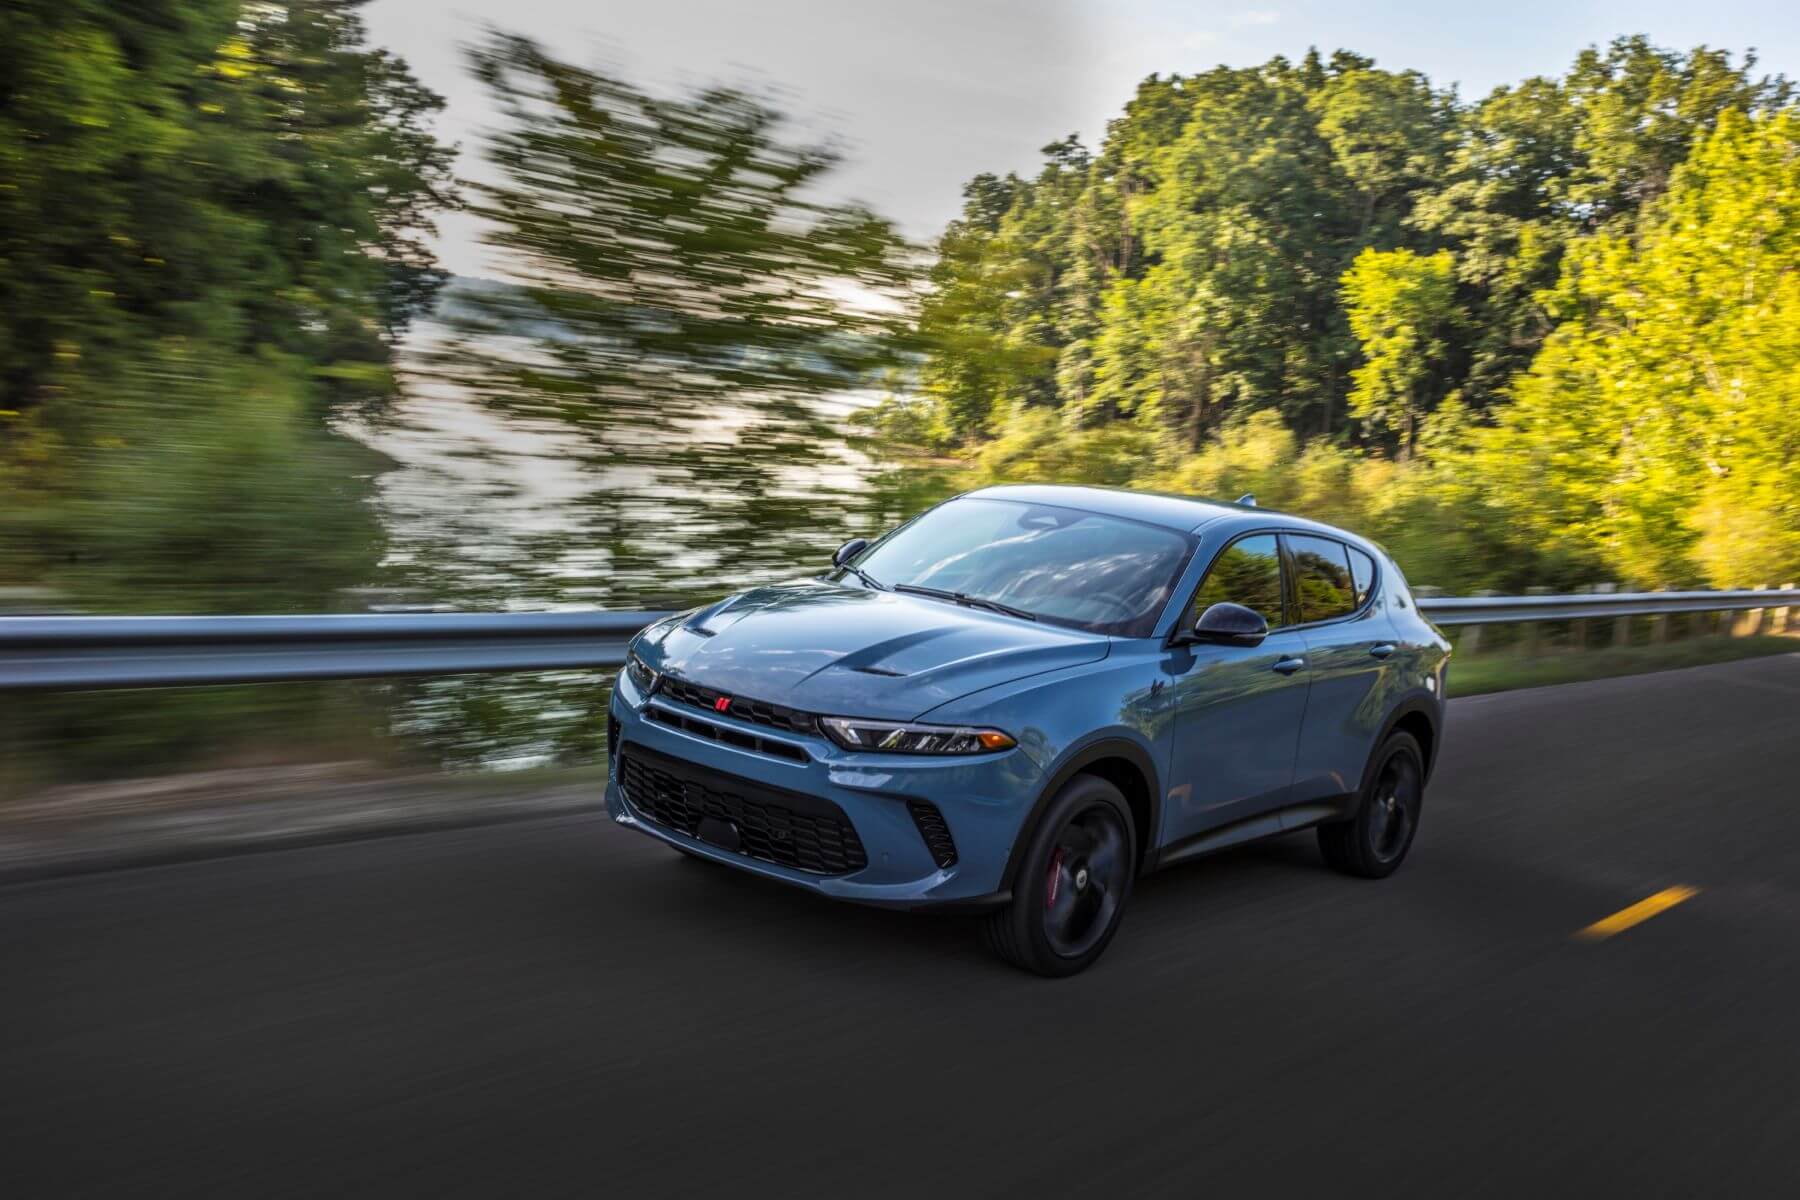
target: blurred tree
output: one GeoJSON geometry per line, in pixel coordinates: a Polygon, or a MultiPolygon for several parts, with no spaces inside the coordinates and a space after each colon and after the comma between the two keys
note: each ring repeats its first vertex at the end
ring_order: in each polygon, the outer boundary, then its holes
{"type": "Polygon", "coordinates": [[[779,115],[745,94],[719,88],[668,101],[557,59],[530,41],[496,35],[472,53],[473,67],[499,104],[506,123],[487,148],[501,181],[477,188],[473,209],[490,222],[509,286],[482,294],[439,361],[448,379],[500,411],[559,422],[584,435],[586,461],[607,473],[608,485],[580,501],[587,528],[606,551],[605,580],[611,593],[644,603],[718,591],[725,581],[760,578],[816,564],[857,500],[849,487],[829,485],[818,447],[834,433],[826,404],[898,361],[902,321],[896,301],[915,267],[890,225],[860,208],[816,200],[835,155],[782,141],[779,115]]]}
{"type": "MultiPolygon", "coordinates": [[[[429,303],[441,277],[426,245],[432,213],[451,203],[450,153],[427,128],[442,100],[420,86],[400,60],[365,45],[358,0],[137,0],[17,0],[0,8],[0,583],[49,584],[65,604],[93,611],[245,611],[331,608],[343,586],[371,581],[383,543],[369,500],[383,461],[337,432],[334,420],[348,402],[378,402],[393,393],[389,359],[400,330],[429,303]]],[[[149,760],[145,745],[191,745],[188,735],[154,738],[140,719],[128,748],[97,743],[126,702],[85,698],[40,706],[32,715],[76,765],[149,760]]],[[[171,696],[155,708],[170,731],[202,711],[205,737],[272,737],[308,723],[300,708],[338,699],[317,691],[251,707],[235,726],[233,704],[171,696]]]]}

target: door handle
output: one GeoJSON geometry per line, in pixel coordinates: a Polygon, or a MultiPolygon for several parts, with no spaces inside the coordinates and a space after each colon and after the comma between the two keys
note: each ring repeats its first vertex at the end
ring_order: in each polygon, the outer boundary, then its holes
{"type": "Polygon", "coordinates": [[[1296,657],[1289,657],[1281,659],[1274,663],[1272,669],[1277,672],[1286,675],[1290,675],[1306,666],[1304,658],[1296,657]]]}
{"type": "Polygon", "coordinates": [[[1369,651],[1370,655],[1378,659],[1385,659],[1392,655],[1396,650],[1396,646],[1391,643],[1383,643],[1372,646],[1369,651]]]}

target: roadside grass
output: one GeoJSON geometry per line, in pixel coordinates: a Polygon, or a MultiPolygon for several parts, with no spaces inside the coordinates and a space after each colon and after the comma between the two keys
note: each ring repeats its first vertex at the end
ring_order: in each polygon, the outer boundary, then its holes
{"type": "Polygon", "coordinates": [[[1714,664],[1770,655],[1800,652],[1800,635],[1760,635],[1743,637],[1711,636],[1659,645],[1597,648],[1577,651],[1562,647],[1533,657],[1507,651],[1454,657],[1449,672],[1448,693],[1451,698],[1714,664]]]}

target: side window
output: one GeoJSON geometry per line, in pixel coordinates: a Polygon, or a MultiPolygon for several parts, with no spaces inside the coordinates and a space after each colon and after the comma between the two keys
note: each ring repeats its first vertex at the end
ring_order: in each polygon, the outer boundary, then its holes
{"type": "Polygon", "coordinates": [[[1372,558],[1362,551],[1352,546],[1348,548],[1355,593],[1355,602],[1359,606],[1366,602],[1374,582],[1375,567],[1372,558]]]}
{"type": "Polygon", "coordinates": [[[1250,608],[1262,615],[1272,630],[1285,624],[1282,599],[1282,575],[1278,542],[1275,535],[1255,535],[1238,540],[1227,547],[1213,562],[1196,595],[1194,613],[1199,614],[1214,603],[1229,602],[1250,608]]]}
{"type": "Polygon", "coordinates": [[[1295,568],[1295,580],[1300,622],[1312,622],[1347,615],[1358,607],[1348,560],[1348,549],[1344,544],[1328,539],[1302,535],[1289,535],[1288,541],[1295,568]]]}

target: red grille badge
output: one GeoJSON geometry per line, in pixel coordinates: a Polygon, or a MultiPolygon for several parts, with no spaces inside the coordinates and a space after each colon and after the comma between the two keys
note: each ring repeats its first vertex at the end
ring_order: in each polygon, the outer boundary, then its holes
{"type": "Polygon", "coordinates": [[[715,711],[721,713],[727,713],[732,702],[731,697],[721,695],[716,698],[713,704],[715,711]]]}

